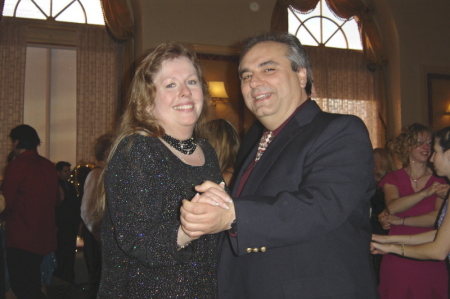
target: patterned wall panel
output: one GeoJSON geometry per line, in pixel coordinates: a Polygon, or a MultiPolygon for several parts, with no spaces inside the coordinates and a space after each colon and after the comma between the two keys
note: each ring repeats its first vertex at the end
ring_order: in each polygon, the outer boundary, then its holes
{"type": "Polygon", "coordinates": [[[117,113],[119,98],[120,76],[121,72],[120,67],[120,57],[122,57],[123,45],[113,41],[104,28],[97,28],[89,26],[79,28],[78,38],[77,55],[77,155],[77,161],[94,162],[93,146],[95,139],[101,135],[108,132],[112,132],[117,118],[117,113]]]}
{"type": "Polygon", "coordinates": [[[23,113],[25,74],[26,51],[27,39],[27,23],[19,23],[3,18],[0,24],[0,167],[1,169],[0,178],[2,178],[7,156],[11,149],[11,143],[8,136],[11,129],[23,122],[23,113]]]}

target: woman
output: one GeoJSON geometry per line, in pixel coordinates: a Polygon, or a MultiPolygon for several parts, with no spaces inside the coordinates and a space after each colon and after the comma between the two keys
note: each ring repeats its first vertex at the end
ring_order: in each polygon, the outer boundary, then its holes
{"type": "Polygon", "coordinates": [[[216,119],[207,123],[206,127],[202,135],[214,148],[217,154],[222,175],[227,186],[229,186],[234,172],[234,166],[239,146],[239,138],[236,130],[231,123],[224,119],[216,119]]]}
{"type": "MultiPolygon", "coordinates": [[[[187,236],[180,227],[179,210],[182,200],[196,196],[194,186],[208,180],[218,183],[222,180],[220,169],[213,148],[204,140],[195,140],[194,131],[204,122],[208,97],[206,83],[194,52],[179,43],[167,43],[159,46],[142,61],[131,84],[129,102],[119,127],[109,155],[104,177],[106,200],[101,232],[102,248],[102,276],[97,298],[213,298],[217,296],[216,266],[217,262],[217,235],[206,235],[194,240],[187,236]]],[[[218,204],[211,199],[212,206],[218,204]]]]}
{"type": "MultiPolygon", "coordinates": [[[[403,235],[387,236],[373,235],[373,241],[371,248],[373,253],[392,253],[403,256],[417,259],[430,260],[444,260],[448,255],[450,258],[450,216],[446,213],[448,206],[448,198],[440,215],[438,222],[439,229],[426,232],[421,234],[411,235],[403,235]]],[[[436,134],[434,145],[434,152],[431,158],[431,162],[433,162],[436,172],[440,176],[446,176],[450,181],[450,127],[446,127],[436,134]]],[[[448,185],[441,185],[443,190],[448,190],[448,185]]]]}
{"type": "MultiPolygon", "coordinates": [[[[431,141],[432,133],[430,129],[422,125],[415,123],[403,129],[402,133],[393,140],[388,146],[395,153],[402,162],[404,167],[399,170],[386,174],[379,184],[383,189],[388,214],[382,217],[385,226],[390,226],[389,235],[417,234],[432,230],[443,201],[435,194],[441,189],[440,184],[446,183],[443,179],[433,176],[432,171],[427,165],[431,152],[431,141]]],[[[447,270],[444,262],[417,261],[392,255],[383,256],[380,272],[380,279],[379,290],[381,298],[431,298],[429,294],[439,294],[437,295],[447,297],[447,270]]]]}

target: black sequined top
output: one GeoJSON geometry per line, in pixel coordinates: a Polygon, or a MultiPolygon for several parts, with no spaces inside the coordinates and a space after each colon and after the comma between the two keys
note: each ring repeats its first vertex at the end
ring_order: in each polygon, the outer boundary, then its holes
{"type": "Polygon", "coordinates": [[[217,280],[216,276],[217,258],[217,235],[206,235],[194,241],[185,249],[177,250],[177,233],[180,222],[180,208],[182,199],[191,199],[195,194],[194,186],[208,180],[219,183],[222,178],[216,155],[213,148],[203,139],[198,142],[205,154],[205,164],[201,166],[192,166],[184,163],[176,156],[157,138],[134,135],[134,143],[128,151],[127,146],[131,137],[123,138],[107,168],[105,176],[106,208],[101,230],[102,248],[102,276],[98,298],[217,298],[217,280]]]}

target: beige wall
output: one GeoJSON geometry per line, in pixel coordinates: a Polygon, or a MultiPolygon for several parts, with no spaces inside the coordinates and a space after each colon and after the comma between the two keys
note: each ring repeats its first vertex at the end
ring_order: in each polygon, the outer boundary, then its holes
{"type": "Polygon", "coordinates": [[[257,12],[250,11],[249,4],[253,1],[243,0],[141,0],[142,14],[143,47],[146,49],[154,47],[158,44],[170,40],[175,40],[197,44],[224,46],[235,46],[241,39],[260,31],[266,31],[270,29],[270,20],[275,0],[257,0],[260,7],[257,12]]]}
{"type": "Polygon", "coordinates": [[[416,122],[428,124],[428,107],[426,77],[426,73],[437,73],[450,74],[450,35],[447,30],[450,26],[450,1],[439,0],[435,1],[409,0],[371,0],[375,8],[375,17],[379,25],[385,47],[388,54],[389,64],[387,68],[388,72],[388,78],[389,114],[388,123],[390,137],[399,132],[400,127],[416,122]]]}

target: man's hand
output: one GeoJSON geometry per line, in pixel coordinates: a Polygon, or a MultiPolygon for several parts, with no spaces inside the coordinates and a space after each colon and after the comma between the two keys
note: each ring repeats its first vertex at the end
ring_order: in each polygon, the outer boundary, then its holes
{"type": "Polygon", "coordinates": [[[225,209],[202,202],[191,202],[187,200],[183,200],[183,204],[180,210],[181,212],[181,222],[183,231],[191,238],[198,238],[203,235],[217,233],[231,228],[231,224],[235,218],[235,212],[233,203],[229,203],[229,209],[225,209]]]}

